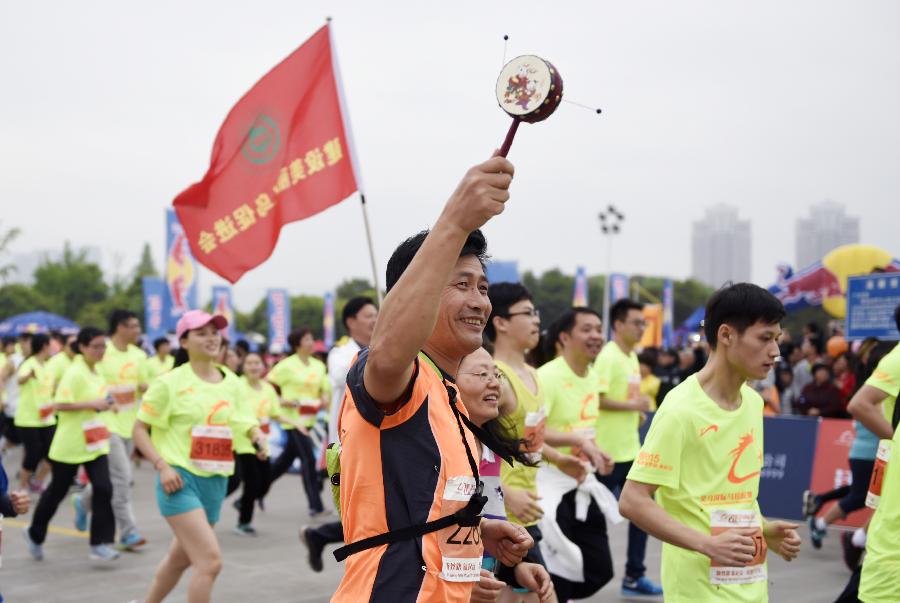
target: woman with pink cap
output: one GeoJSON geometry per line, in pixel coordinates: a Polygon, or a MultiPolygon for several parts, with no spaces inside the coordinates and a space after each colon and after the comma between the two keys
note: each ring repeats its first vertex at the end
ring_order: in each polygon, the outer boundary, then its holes
{"type": "Polygon", "coordinates": [[[185,569],[192,568],[188,591],[188,603],[210,602],[213,585],[222,565],[221,551],[212,527],[218,520],[227,485],[227,477],[234,472],[233,441],[234,434],[245,434],[257,449],[261,459],[268,456],[265,437],[256,422],[235,411],[241,395],[241,383],[235,375],[216,366],[221,343],[220,330],[227,326],[227,319],[198,310],[184,313],[176,326],[176,335],[182,348],[176,354],[175,369],[153,381],[143,398],[134,429],[134,443],[159,473],[156,488],[158,505],[175,536],[169,551],[158,568],[144,603],[161,602],[175,586],[185,569]]]}

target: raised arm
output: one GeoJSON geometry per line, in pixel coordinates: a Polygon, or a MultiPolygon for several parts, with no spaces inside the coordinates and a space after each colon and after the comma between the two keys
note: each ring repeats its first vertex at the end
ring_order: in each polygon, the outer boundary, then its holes
{"type": "Polygon", "coordinates": [[[514,170],[512,164],[499,156],[469,169],[447,202],[443,211],[413,260],[384,300],[370,345],[364,375],[366,391],[377,401],[388,404],[397,400],[406,388],[412,375],[414,359],[431,334],[437,318],[441,293],[459,257],[460,252],[469,234],[503,211],[514,170]]]}

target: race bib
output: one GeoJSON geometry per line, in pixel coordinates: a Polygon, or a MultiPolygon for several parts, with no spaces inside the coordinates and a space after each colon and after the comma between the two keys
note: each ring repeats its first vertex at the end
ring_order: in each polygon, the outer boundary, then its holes
{"type": "Polygon", "coordinates": [[[40,419],[43,422],[47,422],[49,418],[53,417],[54,411],[54,405],[51,403],[39,406],[38,410],[40,419]]]}
{"type": "Polygon", "coordinates": [[[526,414],[524,432],[524,451],[529,455],[529,459],[535,462],[540,461],[541,457],[541,453],[544,443],[546,420],[546,415],[545,410],[542,406],[537,412],[530,412],[526,414]]]}
{"type": "Polygon", "coordinates": [[[724,566],[711,562],[710,573],[710,583],[715,585],[726,584],[747,584],[767,580],[767,571],[765,563],[767,552],[767,548],[760,521],[755,510],[750,509],[746,510],[712,509],[710,513],[710,531],[713,536],[732,530],[740,528],[755,528],[757,532],[752,535],[755,548],[753,559],[745,565],[736,567],[724,566]]]}
{"type": "Polygon", "coordinates": [[[260,429],[264,434],[269,435],[271,430],[271,421],[268,416],[264,416],[259,418],[260,429]]]}
{"type": "Polygon", "coordinates": [[[886,468],[891,456],[892,448],[892,440],[881,440],[878,447],[865,503],[868,508],[877,509],[880,501],[886,468]]]}
{"type": "Polygon", "coordinates": [[[302,415],[313,415],[317,414],[321,407],[321,400],[315,399],[303,399],[299,401],[299,413],[302,415]]]}
{"type": "Polygon", "coordinates": [[[640,386],[641,378],[639,373],[637,374],[632,374],[629,376],[627,394],[628,399],[632,400],[640,396],[640,386]]]}
{"type": "Polygon", "coordinates": [[[114,402],[119,411],[127,410],[135,406],[136,400],[136,387],[133,385],[118,385],[114,386],[110,386],[107,391],[114,402]]]}
{"type": "Polygon", "coordinates": [[[86,447],[88,451],[95,451],[102,450],[108,445],[110,434],[105,423],[98,419],[93,419],[82,423],[82,428],[85,440],[86,447]]]}
{"type": "Polygon", "coordinates": [[[190,460],[195,467],[203,471],[214,473],[232,473],[234,466],[234,461],[232,445],[232,431],[230,427],[224,426],[199,425],[193,427],[191,431],[191,445],[190,460]]]}
{"type": "MultiPolygon", "coordinates": [[[[442,559],[441,578],[449,582],[478,582],[480,577],[483,547],[481,541],[480,525],[466,527],[453,525],[438,531],[437,536],[442,559]]],[[[449,515],[465,507],[476,490],[475,478],[471,476],[450,477],[445,483],[441,508],[441,516],[449,515]]]]}

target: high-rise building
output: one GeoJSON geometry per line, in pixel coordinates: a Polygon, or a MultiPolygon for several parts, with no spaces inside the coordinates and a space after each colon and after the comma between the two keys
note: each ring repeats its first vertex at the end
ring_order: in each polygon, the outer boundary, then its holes
{"type": "Polygon", "coordinates": [[[693,222],[692,231],[692,277],[712,287],[719,287],[727,281],[738,282],[749,281],[751,276],[751,221],[739,219],[737,207],[722,204],[706,209],[706,214],[703,219],[693,222]]]}
{"type": "Polygon", "coordinates": [[[796,269],[801,270],[820,260],[829,252],[838,246],[859,242],[859,218],[847,216],[844,205],[830,200],[826,200],[811,206],[809,218],[799,218],[796,223],[796,269]]]}

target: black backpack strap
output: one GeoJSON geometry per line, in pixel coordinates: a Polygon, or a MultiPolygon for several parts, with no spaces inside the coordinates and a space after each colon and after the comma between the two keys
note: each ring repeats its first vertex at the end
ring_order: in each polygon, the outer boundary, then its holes
{"type": "Polygon", "coordinates": [[[479,525],[481,511],[487,499],[482,493],[482,487],[480,482],[475,493],[470,499],[466,506],[451,515],[442,517],[427,523],[396,529],[348,544],[334,551],[334,556],[337,561],[341,562],[351,555],[379,546],[417,538],[429,533],[437,531],[453,525],[468,527],[479,525]]]}

